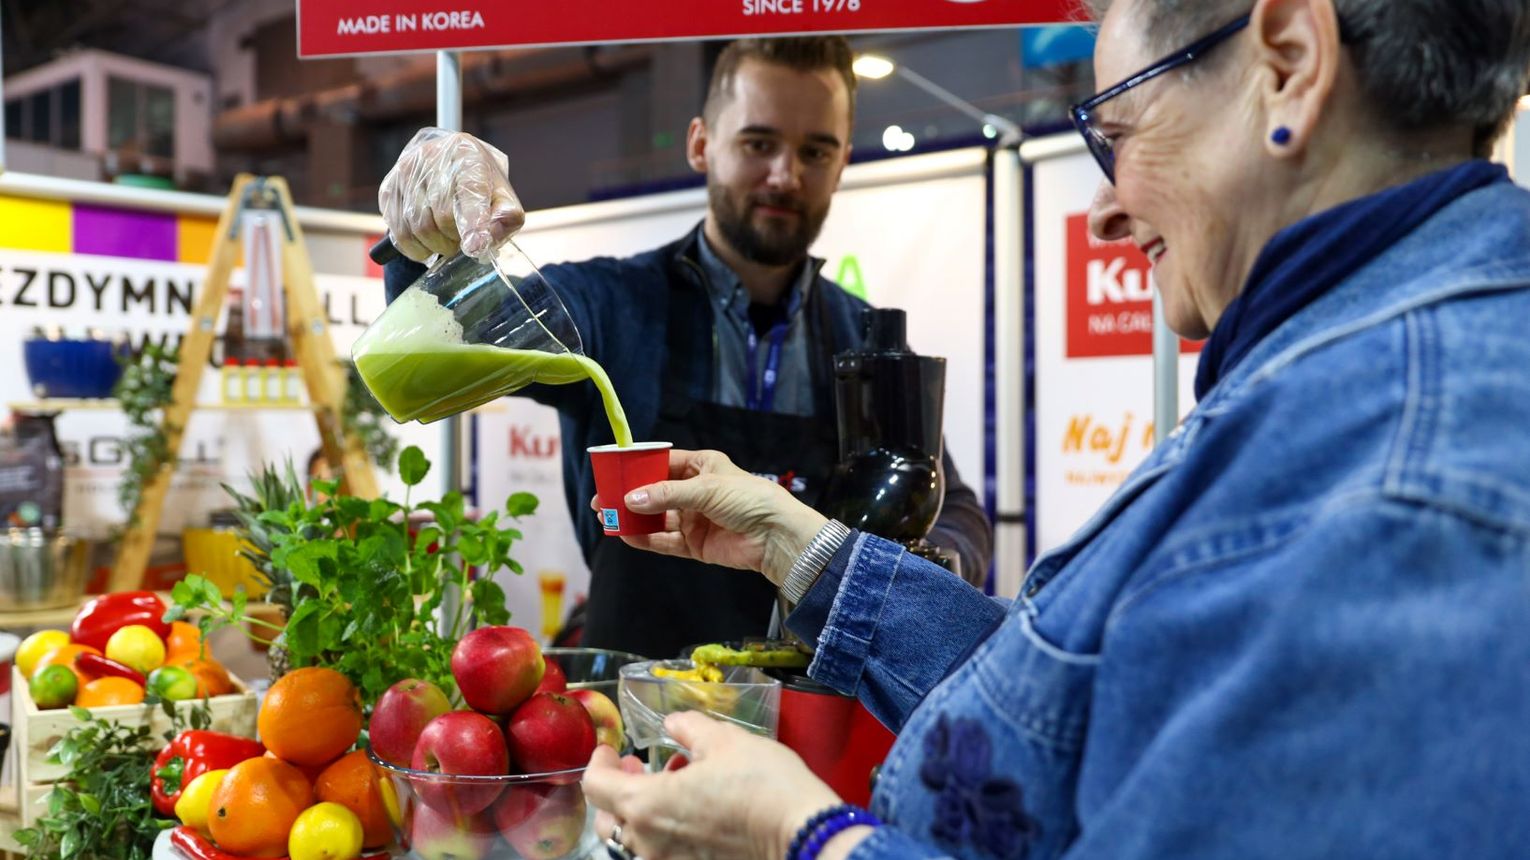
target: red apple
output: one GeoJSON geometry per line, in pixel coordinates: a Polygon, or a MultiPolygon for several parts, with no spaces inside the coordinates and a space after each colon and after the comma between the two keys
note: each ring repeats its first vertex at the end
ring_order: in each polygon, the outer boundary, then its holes
{"type": "Polygon", "coordinates": [[[507,827],[496,813],[496,822],[503,837],[525,860],[549,860],[571,854],[579,845],[587,826],[587,807],[581,786],[574,784],[552,788],[526,818],[507,827]]]}
{"type": "Polygon", "coordinates": [[[545,663],[538,644],[529,632],[521,628],[502,626],[490,626],[477,629],[461,639],[453,650],[451,668],[465,702],[476,710],[491,714],[508,714],[529,697],[536,690],[544,675],[545,663]]]}
{"type": "MultiPolygon", "coordinates": [[[[410,765],[416,770],[455,775],[502,775],[508,772],[508,756],[503,733],[489,718],[471,711],[457,711],[438,716],[423,728],[410,765]]],[[[503,786],[497,783],[459,782],[418,778],[412,780],[423,803],[441,813],[461,818],[473,815],[487,808],[499,795],[503,786]]]]}
{"type": "Polygon", "coordinates": [[[494,845],[494,826],[483,816],[458,816],[438,811],[424,804],[415,807],[411,821],[410,838],[411,856],[417,856],[423,860],[485,860],[494,845]]]}
{"type": "Polygon", "coordinates": [[[449,700],[437,686],[427,681],[415,679],[406,679],[393,684],[378,700],[368,726],[371,750],[382,760],[401,767],[410,767],[414,749],[423,728],[433,719],[451,710],[449,700]]]}
{"type": "Polygon", "coordinates": [[[588,711],[577,701],[558,693],[536,693],[512,713],[505,734],[512,759],[520,773],[543,773],[582,768],[587,764],[596,745],[595,725],[588,711]]]}
{"type": "Polygon", "coordinates": [[[623,750],[625,742],[623,721],[618,707],[605,694],[593,689],[579,689],[568,692],[564,695],[579,702],[590,715],[596,728],[597,743],[610,746],[619,751],[623,750]]]}
{"type": "Polygon", "coordinates": [[[493,806],[492,817],[496,828],[507,837],[518,826],[529,819],[545,802],[555,786],[543,781],[509,786],[493,806]]]}
{"type": "Polygon", "coordinates": [[[567,687],[566,675],[561,666],[555,659],[544,656],[545,670],[542,680],[534,692],[550,692],[561,693],[565,691],[567,687]]]}

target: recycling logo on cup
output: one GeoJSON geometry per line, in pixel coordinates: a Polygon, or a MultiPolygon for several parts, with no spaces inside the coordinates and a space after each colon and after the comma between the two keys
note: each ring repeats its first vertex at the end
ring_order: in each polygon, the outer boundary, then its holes
{"type": "Polygon", "coordinates": [[[601,509],[603,529],[610,531],[616,531],[620,529],[618,514],[618,510],[611,508],[601,509]]]}

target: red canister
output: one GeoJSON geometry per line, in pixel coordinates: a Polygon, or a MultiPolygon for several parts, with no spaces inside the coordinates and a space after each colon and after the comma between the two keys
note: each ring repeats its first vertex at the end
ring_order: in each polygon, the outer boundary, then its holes
{"type": "Polygon", "coordinates": [[[848,803],[865,806],[870,802],[873,770],[882,763],[896,736],[878,721],[856,698],[842,694],[794,670],[770,670],[782,683],[778,739],[801,756],[810,769],[848,803]]]}

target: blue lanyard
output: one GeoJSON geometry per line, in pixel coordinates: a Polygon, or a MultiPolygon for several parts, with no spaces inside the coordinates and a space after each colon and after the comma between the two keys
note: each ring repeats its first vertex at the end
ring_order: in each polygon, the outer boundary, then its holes
{"type": "Polygon", "coordinates": [[[747,326],[746,393],[746,408],[755,411],[770,411],[772,407],[783,346],[788,329],[788,322],[784,320],[773,325],[769,334],[770,341],[762,379],[755,379],[759,344],[759,339],[752,325],[747,326]]]}

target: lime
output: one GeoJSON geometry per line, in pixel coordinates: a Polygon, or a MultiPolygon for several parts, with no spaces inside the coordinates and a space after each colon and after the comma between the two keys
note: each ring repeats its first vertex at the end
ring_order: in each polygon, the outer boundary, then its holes
{"type": "Polygon", "coordinates": [[[29,689],[32,697],[39,709],[54,709],[64,707],[74,703],[78,690],[78,680],[74,672],[66,666],[58,664],[42,667],[31,679],[29,689]]]}
{"type": "Polygon", "coordinates": [[[166,659],[166,645],[155,631],[144,625],[127,625],[114,632],[107,642],[105,656],[127,666],[145,675],[160,667],[166,659]]]}
{"type": "Polygon", "coordinates": [[[229,769],[218,769],[202,773],[186,785],[174,806],[174,812],[182,824],[197,831],[205,836],[209,836],[208,821],[211,812],[213,795],[229,769]]]}
{"type": "Polygon", "coordinates": [[[163,700],[172,701],[188,700],[196,697],[198,689],[196,677],[190,670],[182,666],[162,666],[149,674],[147,680],[147,689],[163,700]]]}
{"type": "Polygon", "coordinates": [[[289,833],[288,842],[290,860],[351,860],[360,856],[363,845],[363,827],[355,813],[339,803],[322,802],[307,809],[298,816],[289,833]]]}
{"type": "Polygon", "coordinates": [[[60,630],[43,630],[34,633],[25,638],[18,647],[15,656],[15,664],[23,677],[30,678],[44,656],[57,648],[70,643],[70,637],[67,632],[60,630]]]}

